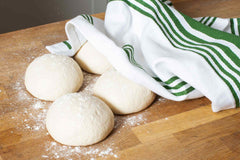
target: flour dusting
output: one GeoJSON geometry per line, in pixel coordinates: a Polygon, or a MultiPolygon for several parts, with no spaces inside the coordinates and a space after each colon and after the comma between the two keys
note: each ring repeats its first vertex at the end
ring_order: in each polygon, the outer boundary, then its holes
{"type": "Polygon", "coordinates": [[[28,93],[25,88],[24,83],[24,77],[23,77],[17,81],[13,87],[12,87],[15,92],[14,103],[9,104],[13,107],[22,107],[18,105],[20,104],[24,107],[22,109],[18,111],[18,114],[13,116],[12,119],[16,119],[18,124],[18,130],[41,131],[45,131],[45,120],[48,108],[47,102],[39,100],[40,99],[35,98],[28,93]]]}
{"type": "Polygon", "coordinates": [[[13,88],[17,93],[17,99],[14,100],[16,101],[31,101],[32,99],[36,100],[38,99],[34,98],[28,94],[25,88],[23,80],[24,80],[24,77],[22,78],[18,81],[17,81],[13,87],[13,88]]]}
{"type": "Polygon", "coordinates": [[[82,92],[89,93],[87,94],[92,94],[93,92],[93,88],[96,82],[99,77],[98,75],[91,74],[84,72],[83,73],[83,78],[84,76],[83,80],[83,84],[80,90],[82,92]]]}
{"type": "Polygon", "coordinates": [[[162,97],[158,97],[157,100],[159,102],[165,102],[166,100],[166,99],[162,97]]]}
{"type": "Polygon", "coordinates": [[[25,129],[31,129],[29,130],[34,131],[45,130],[45,120],[47,112],[47,109],[46,102],[43,102],[39,100],[35,101],[33,101],[34,103],[32,104],[30,109],[24,109],[24,114],[26,115],[24,121],[25,129]]]}
{"type": "Polygon", "coordinates": [[[145,118],[143,114],[138,114],[135,116],[131,116],[127,118],[124,122],[125,125],[134,126],[142,124],[140,123],[145,123],[147,119],[145,118]]]}
{"type": "Polygon", "coordinates": [[[120,132],[121,134],[121,128],[126,128],[138,126],[144,124],[148,122],[148,118],[147,117],[149,116],[148,113],[149,112],[143,111],[138,113],[127,115],[122,116],[118,115],[115,115],[114,120],[115,120],[115,124],[114,129],[117,129],[119,134],[120,132]]]}
{"type": "Polygon", "coordinates": [[[75,147],[63,145],[55,142],[50,142],[45,144],[45,149],[47,154],[42,155],[42,158],[46,158],[47,159],[50,157],[52,157],[56,159],[61,158],[68,159],[66,160],[70,160],[74,159],[72,158],[73,156],[75,160],[77,156],[78,160],[79,159],[86,157],[86,156],[91,159],[94,160],[99,157],[111,156],[115,158],[118,158],[118,155],[114,152],[118,149],[112,144],[104,145],[101,146],[101,149],[94,146],[95,145],[84,147],[75,147]]]}

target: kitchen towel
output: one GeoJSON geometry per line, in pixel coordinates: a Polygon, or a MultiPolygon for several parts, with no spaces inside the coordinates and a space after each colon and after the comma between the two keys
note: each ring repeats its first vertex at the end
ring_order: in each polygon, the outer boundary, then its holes
{"type": "Polygon", "coordinates": [[[111,0],[108,4],[104,22],[96,18],[86,15],[79,16],[67,22],[65,29],[69,40],[52,46],[46,46],[51,53],[73,56],[85,41],[89,41],[97,50],[101,52],[118,71],[128,78],[148,88],[159,95],[172,100],[179,101],[197,98],[205,96],[212,101],[212,110],[215,112],[222,110],[239,107],[240,91],[240,44],[239,29],[238,25],[239,19],[224,19],[212,17],[205,17],[193,19],[175,10],[168,1],[162,0],[111,0]]]}

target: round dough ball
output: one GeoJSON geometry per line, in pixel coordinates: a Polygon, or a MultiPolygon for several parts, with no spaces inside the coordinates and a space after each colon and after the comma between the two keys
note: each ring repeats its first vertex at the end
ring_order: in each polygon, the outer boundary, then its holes
{"type": "Polygon", "coordinates": [[[46,123],[47,130],[54,139],[59,142],[66,145],[77,146],[84,146],[93,144],[98,142],[104,139],[110,133],[114,126],[114,116],[110,108],[102,101],[96,97],[89,95],[85,93],[71,93],[61,97],[54,102],[50,107],[47,114],[46,123]]]}
{"type": "Polygon", "coordinates": [[[93,91],[93,94],[101,99],[110,106],[110,107],[115,114],[128,114],[140,111],[144,109],[150,105],[153,101],[154,100],[156,95],[153,92],[146,88],[140,85],[135,83],[124,77],[118,72],[114,70],[110,70],[101,75],[100,77],[95,84],[93,91]]]}
{"type": "Polygon", "coordinates": [[[78,62],[82,69],[90,73],[97,74],[101,74],[105,72],[111,65],[105,57],[99,52],[88,42],[86,42],[80,49],[77,53],[74,58],[78,62]]]}
{"type": "Polygon", "coordinates": [[[53,101],[59,97],[65,94],[74,92],[78,91],[82,84],[83,80],[83,75],[81,69],[77,63],[71,58],[66,56],[60,55],[48,54],[39,57],[34,60],[28,67],[25,74],[25,85],[28,91],[34,96],[40,99],[45,100],[53,101]]]}

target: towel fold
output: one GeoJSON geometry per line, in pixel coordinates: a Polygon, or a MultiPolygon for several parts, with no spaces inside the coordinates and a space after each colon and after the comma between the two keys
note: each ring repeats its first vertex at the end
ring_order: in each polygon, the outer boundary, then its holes
{"type": "Polygon", "coordinates": [[[128,78],[148,88],[159,95],[168,99],[179,101],[197,98],[205,96],[212,101],[212,110],[215,112],[222,110],[239,107],[240,91],[240,40],[238,23],[240,22],[238,18],[225,19],[213,17],[202,17],[193,19],[179,12],[171,6],[171,2],[164,0],[111,0],[108,4],[106,12],[105,21],[86,15],[79,16],[67,22],[65,29],[69,40],[47,47],[51,53],[73,56],[84,42],[88,41],[100,52],[101,52],[118,71],[128,78]]]}

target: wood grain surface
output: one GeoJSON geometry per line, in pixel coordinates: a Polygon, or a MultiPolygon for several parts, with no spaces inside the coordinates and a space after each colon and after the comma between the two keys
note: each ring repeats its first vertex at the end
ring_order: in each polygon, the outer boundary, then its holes
{"type": "MultiPolygon", "coordinates": [[[[179,102],[175,102],[158,97],[154,103],[148,108],[141,112],[130,115],[122,116],[116,116],[114,129],[110,135],[103,141],[97,144],[86,147],[75,147],[65,146],[55,142],[47,132],[45,125],[46,112],[51,103],[39,100],[33,97],[25,90],[24,81],[24,73],[29,63],[35,58],[48,52],[45,48],[46,45],[50,45],[67,39],[64,30],[65,21],[54,23],[3,34],[0,34],[0,160],[28,160],[51,159],[128,159],[139,160],[137,159],[150,160],[196,160],[200,159],[217,160],[236,160],[240,159],[240,109],[234,109],[228,110],[217,113],[213,113],[211,109],[211,103],[207,98],[203,98],[179,102]]],[[[240,17],[240,5],[239,0],[172,0],[175,7],[180,11],[192,17],[203,16],[240,17]]],[[[96,81],[96,76],[85,73],[85,89],[96,81]]],[[[95,15],[95,16],[104,19],[104,13],[95,15]]]]}

